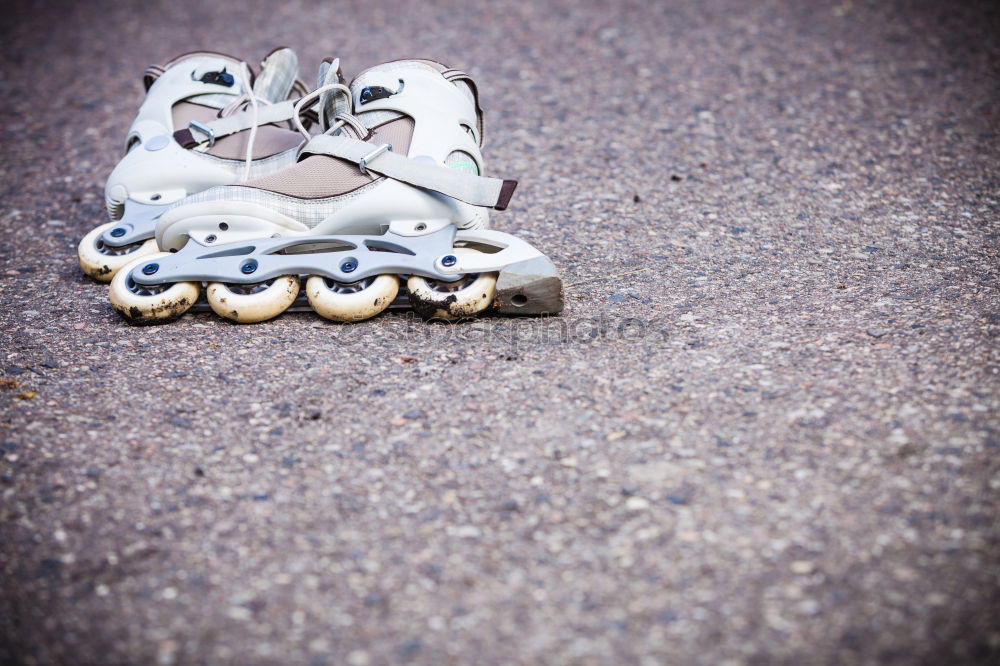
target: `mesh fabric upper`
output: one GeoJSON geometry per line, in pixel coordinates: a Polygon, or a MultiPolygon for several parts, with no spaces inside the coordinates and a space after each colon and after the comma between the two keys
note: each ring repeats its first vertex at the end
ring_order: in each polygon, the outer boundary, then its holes
{"type": "MultiPolygon", "coordinates": [[[[374,178],[361,173],[357,165],[326,155],[310,155],[301,160],[298,164],[275,174],[246,182],[246,186],[304,199],[314,199],[334,197],[357,189],[372,182],[374,178]]],[[[407,155],[414,127],[414,121],[408,117],[402,117],[375,128],[369,141],[373,149],[382,144],[389,143],[395,153],[407,155]]]]}
{"type": "MultiPolygon", "coordinates": [[[[298,132],[271,125],[258,126],[253,148],[252,159],[261,159],[298,147],[302,142],[302,137],[298,132]]],[[[175,129],[186,128],[191,120],[202,122],[211,122],[217,118],[219,110],[189,102],[178,102],[172,109],[172,121],[175,129]]],[[[244,160],[250,131],[242,131],[235,134],[219,138],[206,154],[225,159],[244,160]]]]}

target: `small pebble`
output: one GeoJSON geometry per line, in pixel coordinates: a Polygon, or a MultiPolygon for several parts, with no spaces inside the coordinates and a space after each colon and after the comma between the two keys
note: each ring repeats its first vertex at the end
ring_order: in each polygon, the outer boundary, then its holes
{"type": "Polygon", "coordinates": [[[630,497],[625,503],[626,508],[633,511],[639,511],[648,509],[651,503],[646,499],[642,497],[630,497]]]}
{"type": "Polygon", "coordinates": [[[348,655],[348,662],[349,666],[369,666],[371,659],[367,652],[360,650],[355,650],[348,655]]]}
{"type": "Polygon", "coordinates": [[[813,562],[804,560],[797,560],[792,563],[790,568],[793,573],[802,575],[812,573],[815,568],[813,562]]]}

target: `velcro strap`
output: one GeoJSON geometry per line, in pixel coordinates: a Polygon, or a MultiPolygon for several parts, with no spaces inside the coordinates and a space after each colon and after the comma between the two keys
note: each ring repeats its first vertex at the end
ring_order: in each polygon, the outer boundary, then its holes
{"type": "MultiPolygon", "coordinates": [[[[253,127],[254,114],[252,109],[248,108],[237,113],[202,124],[211,129],[216,139],[231,135],[253,127]]],[[[257,126],[286,121],[293,117],[295,103],[299,100],[290,100],[267,105],[259,104],[257,114],[257,126]]],[[[190,128],[184,128],[174,132],[174,138],[182,147],[190,149],[209,140],[202,132],[193,133],[190,128]]]]}
{"type": "MultiPolygon", "coordinates": [[[[459,171],[433,163],[416,160],[388,151],[366,160],[365,165],[367,170],[414,186],[440,193],[472,205],[490,207],[500,211],[506,209],[517,185],[517,180],[504,180],[479,176],[459,171]]],[[[321,135],[311,138],[300,154],[323,154],[347,160],[356,164],[373,153],[378,144],[358,140],[340,136],[321,135]]]]}

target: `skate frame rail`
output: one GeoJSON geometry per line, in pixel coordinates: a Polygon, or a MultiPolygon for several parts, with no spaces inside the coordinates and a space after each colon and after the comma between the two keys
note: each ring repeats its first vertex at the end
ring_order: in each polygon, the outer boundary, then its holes
{"type": "Polygon", "coordinates": [[[342,283],[351,283],[380,274],[415,275],[450,283],[469,273],[500,272],[507,266],[543,255],[528,243],[508,234],[487,230],[457,231],[455,226],[435,221],[392,222],[387,232],[380,235],[327,235],[274,238],[209,246],[191,240],[175,253],[139,264],[131,271],[131,278],[139,285],[154,285],[181,282],[218,282],[238,284],[260,283],[285,275],[320,275],[342,283]],[[456,243],[471,244],[486,251],[471,253],[455,253],[456,243]]]}
{"type": "Polygon", "coordinates": [[[138,202],[127,198],[124,203],[124,211],[121,218],[113,226],[102,233],[99,241],[110,247],[117,248],[132,244],[143,242],[154,237],[157,222],[159,218],[171,204],[147,204],[138,202]]]}

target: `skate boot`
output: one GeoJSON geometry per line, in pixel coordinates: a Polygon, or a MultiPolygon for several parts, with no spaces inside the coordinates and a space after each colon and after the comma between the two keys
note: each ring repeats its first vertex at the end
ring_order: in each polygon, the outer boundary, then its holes
{"type": "Polygon", "coordinates": [[[410,306],[427,318],[457,320],[490,309],[503,314],[551,314],[563,310],[561,282],[551,261],[531,245],[510,235],[488,229],[488,209],[505,209],[517,182],[483,177],[483,116],[474,82],[465,74],[429,60],[407,60],[383,64],[359,74],[348,89],[335,83],[318,88],[320,114],[331,129],[307,141],[295,167],[241,184],[212,188],[184,199],[160,218],[155,235],[161,249],[177,251],[138,259],[121,271],[112,282],[109,298],[117,311],[132,324],[153,323],[177,317],[198,299],[200,283],[209,283],[205,297],[216,314],[240,322],[262,321],[283,312],[298,296],[301,276],[309,276],[304,287],[309,304],[318,314],[336,321],[356,321],[376,315],[396,300],[403,277],[410,306]]]}
{"type": "Polygon", "coordinates": [[[269,174],[294,164],[303,139],[290,125],[295,100],[307,92],[306,86],[297,79],[297,57],[289,48],[276,49],[265,58],[256,77],[243,62],[229,56],[205,52],[182,55],[162,67],[150,66],[145,75],[146,96],[125,140],[125,155],[108,178],[105,189],[106,206],[111,221],[94,229],[84,237],[77,248],[82,271],[99,281],[109,281],[117,270],[137,257],[157,251],[154,236],[156,221],[170,205],[188,195],[218,185],[233,183],[269,174]]]}

